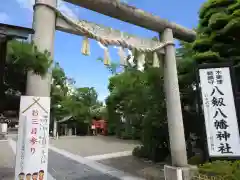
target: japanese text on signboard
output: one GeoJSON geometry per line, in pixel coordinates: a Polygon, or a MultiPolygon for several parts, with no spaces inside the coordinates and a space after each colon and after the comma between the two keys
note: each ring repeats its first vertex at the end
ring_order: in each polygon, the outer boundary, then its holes
{"type": "Polygon", "coordinates": [[[50,105],[50,99],[51,98],[47,97],[22,96],[21,95],[20,110],[20,117],[25,118],[25,121],[21,120],[20,123],[21,127],[18,136],[18,142],[16,158],[15,175],[16,180],[20,178],[25,179],[29,178],[43,180],[47,178],[44,174],[47,172],[48,156],[49,127],[50,105]]]}
{"type": "Polygon", "coordinates": [[[228,142],[228,138],[229,139],[231,135],[228,131],[227,115],[224,112],[224,108],[226,105],[224,102],[224,93],[218,85],[222,85],[223,83],[223,79],[221,70],[216,70],[218,71],[207,71],[207,75],[208,83],[212,85],[212,90],[210,95],[211,99],[210,100],[212,107],[215,107],[215,112],[213,117],[214,125],[217,131],[216,138],[220,140],[221,142],[218,146],[218,152],[223,153],[221,154],[228,153],[232,153],[231,148],[231,147],[228,142]]]}
{"type": "Polygon", "coordinates": [[[206,131],[207,135],[208,145],[210,156],[236,156],[240,155],[240,142],[238,126],[237,118],[231,80],[230,71],[228,67],[218,68],[201,69],[199,70],[201,89],[204,115],[206,131]]]}

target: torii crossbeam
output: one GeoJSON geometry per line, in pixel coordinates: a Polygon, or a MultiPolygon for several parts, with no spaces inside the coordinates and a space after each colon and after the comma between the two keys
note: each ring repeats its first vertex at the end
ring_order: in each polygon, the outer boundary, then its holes
{"type": "Polygon", "coordinates": [[[167,28],[168,28],[172,29],[174,37],[178,39],[190,42],[194,40],[196,35],[196,32],[192,30],[186,28],[182,26],[175,23],[170,22],[166,19],[162,19],[149,13],[135,7],[127,5],[126,3],[121,3],[120,0],[63,0],[65,1],[97,12],[117,19],[136,25],[157,32],[162,32],[167,28]]]}

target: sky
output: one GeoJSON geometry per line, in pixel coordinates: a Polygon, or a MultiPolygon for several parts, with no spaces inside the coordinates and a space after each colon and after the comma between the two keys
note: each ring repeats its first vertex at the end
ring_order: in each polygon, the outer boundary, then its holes
{"type": "MultiPolygon", "coordinates": [[[[67,74],[67,76],[75,79],[77,87],[94,87],[97,91],[99,96],[99,100],[104,100],[108,94],[108,80],[111,75],[103,63],[97,60],[97,58],[102,57],[104,52],[99,46],[96,41],[92,40],[90,42],[90,49],[91,53],[90,56],[85,56],[81,54],[82,37],[62,32],[57,31],[55,37],[54,60],[60,63],[61,66],[67,74]]],[[[135,6],[160,17],[179,24],[189,28],[194,28],[198,22],[198,12],[201,5],[206,0],[128,0],[128,4],[135,6]]],[[[64,13],[73,18],[85,20],[100,24],[143,37],[151,38],[158,35],[156,33],[106,16],[100,14],[59,0],[58,3],[58,8],[64,13]]],[[[4,0],[0,7],[0,23],[3,23],[27,27],[32,27],[32,19],[33,13],[32,6],[35,0],[4,0]]],[[[117,55],[117,50],[113,48],[110,50],[111,61],[119,61],[119,57],[117,55]]]]}

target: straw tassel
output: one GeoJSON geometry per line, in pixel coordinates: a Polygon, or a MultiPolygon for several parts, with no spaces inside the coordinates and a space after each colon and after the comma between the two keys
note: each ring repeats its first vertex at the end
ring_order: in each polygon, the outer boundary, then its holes
{"type": "Polygon", "coordinates": [[[160,67],[158,55],[155,51],[153,54],[153,67],[159,68],[160,67]]]}
{"type": "Polygon", "coordinates": [[[104,65],[109,66],[110,64],[110,57],[108,48],[106,48],[108,47],[104,48],[104,65]]]}
{"type": "Polygon", "coordinates": [[[90,48],[89,39],[86,37],[84,37],[82,45],[82,50],[81,51],[83,55],[88,56],[90,55],[90,48]]]}

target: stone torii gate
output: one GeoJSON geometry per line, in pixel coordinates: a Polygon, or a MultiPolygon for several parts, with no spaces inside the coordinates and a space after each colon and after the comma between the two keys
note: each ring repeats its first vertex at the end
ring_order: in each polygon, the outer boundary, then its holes
{"type": "MultiPolygon", "coordinates": [[[[40,51],[48,50],[53,56],[55,30],[59,30],[71,33],[90,37],[107,45],[117,45],[130,49],[135,48],[143,52],[156,51],[162,55],[161,65],[164,71],[164,83],[166,99],[168,121],[170,141],[172,164],[175,167],[188,167],[186,151],[186,147],[182,115],[177,72],[176,64],[175,49],[173,42],[175,38],[190,42],[195,39],[196,33],[192,30],[187,29],[181,26],[176,24],[152,15],[144,11],[120,2],[117,0],[65,0],[65,1],[100,13],[111,17],[143,27],[156,32],[160,33],[161,42],[157,42],[133,36],[121,36],[117,30],[107,29],[96,24],[83,21],[76,21],[67,17],[57,10],[57,0],[36,0],[34,7],[33,29],[35,30],[35,34],[33,36],[33,41],[40,51]]],[[[27,95],[36,96],[50,96],[50,74],[44,78],[38,76],[29,72],[27,80],[27,95]]]]}

